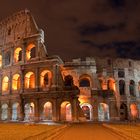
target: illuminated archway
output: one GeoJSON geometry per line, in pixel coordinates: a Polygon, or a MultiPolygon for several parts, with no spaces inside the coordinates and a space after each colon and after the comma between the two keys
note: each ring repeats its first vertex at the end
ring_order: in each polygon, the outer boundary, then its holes
{"type": "Polygon", "coordinates": [[[83,112],[86,119],[87,120],[92,120],[93,118],[93,113],[92,106],[88,103],[83,103],[79,106],[81,106],[83,112]]]}
{"type": "Polygon", "coordinates": [[[35,54],[36,49],[35,51],[36,47],[35,44],[29,44],[26,50],[26,60],[31,60],[29,59],[35,58],[36,55],[35,54]]]}
{"type": "Polygon", "coordinates": [[[61,105],[61,120],[64,121],[72,121],[72,114],[71,103],[67,101],[64,101],[61,105]]]}
{"type": "Polygon", "coordinates": [[[7,120],[8,118],[8,105],[7,104],[3,104],[1,108],[1,119],[3,120],[7,120]]]}
{"type": "Polygon", "coordinates": [[[26,105],[25,103],[24,110],[25,116],[24,120],[27,121],[33,121],[34,119],[34,109],[35,111],[34,107],[34,103],[27,103],[26,105]]]}
{"type": "Polygon", "coordinates": [[[107,89],[110,90],[116,91],[116,89],[115,80],[112,78],[110,78],[107,82],[107,89]]]}
{"type": "Polygon", "coordinates": [[[20,88],[20,75],[19,74],[15,74],[14,76],[13,74],[12,83],[12,89],[15,90],[19,90],[20,88]]]}
{"type": "Polygon", "coordinates": [[[9,87],[9,78],[6,76],[5,76],[2,81],[2,91],[4,92],[8,91],[9,87]]]}
{"type": "Polygon", "coordinates": [[[123,120],[121,121],[126,120],[128,119],[128,115],[127,106],[126,104],[122,103],[120,107],[120,120],[123,120]]]}
{"type": "Polygon", "coordinates": [[[19,103],[14,103],[12,106],[12,119],[13,121],[18,120],[18,119],[20,112],[19,107],[19,103]]]}
{"type": "Polygon", "coordinates": [[[19,47],[15,49],[14,54],[14,62],[18,62],[22,60],[22,49],[19,47]]]}
{"type": "Polygon", "coordinates": [[[24,81],[25,83],[25,87],[26,89],[31,88],[35,88],[35,74],[33,72],[30,72],[26,73],[24,81]]]}
{"type": "Polygon", "coordinates": [[[44,104],[43,115],[43,120],[52,120],[52,103],[51,102],[47,102],[44,104]]]}
{"type": "Polygon", "coordinates": [[[132,103],[130,106],[130,108],[131,118],[134,119],[138,118],[138,116],[139,112],[136,104],[132,103]]]}
{"type": "Polygon", "coordinates": [[[0,67],[2,67],[2,55],[0,55],[0,67]]]}
{"type": "Polygon", "coordinates": [[[98,107],[98,117],[99,121],[109,121],[110,117],[109,116],[109,106],[108,105],[104,103],[100,103],[98,107]]]}
{"type": "Polygon", "coordinates": [[[45,70],[41,72],[40,77],[40,84],[42,88],[50,87],[51,86],[52,78],[52,73],[50,71],[46,70],[45,70]]]}

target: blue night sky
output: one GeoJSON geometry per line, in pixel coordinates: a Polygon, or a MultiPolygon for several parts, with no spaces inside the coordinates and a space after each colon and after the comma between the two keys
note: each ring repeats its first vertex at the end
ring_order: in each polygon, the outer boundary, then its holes
{"type": "Polygon", "coordinates": [[[23,0],[19,2],[19,0],[1,0],[0,9],[0,19],[8,16],[14,12],[21,10],[25,8],[29,9],[37,22],[38,26],[45,31],[45,39],[47,48],[50,55],[57,54],[64,59],[76,58],[80,57],[93,56],[97,55],[100,56],[104,56],[132,58],[140,59],[140,0],[42,0],[38,1],[32,0],[23,0]]]}

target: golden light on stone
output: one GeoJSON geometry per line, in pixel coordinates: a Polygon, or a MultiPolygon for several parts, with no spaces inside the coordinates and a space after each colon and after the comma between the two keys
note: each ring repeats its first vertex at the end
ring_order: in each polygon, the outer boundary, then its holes
{"type": "Polygon", "coordinates": [[[17,62],[19,61],[19,58],[20,52],[23,50],[19,47],[15,49],[14,54],[14,61],[17,62]]]}
{"type": "Polygon", "coordinates": [[[31,58],[31,50],[36,47],[35,46],[34,44],[29,44],[26,50],[26,60],[30,60],[31,58]]]}
{"type": "Polygon", "coordinates": [[[2,81],[2,90],[3,92],[8,91],[9,85],[9,78],[6,76],[5,76],[2,81]]]}
{"type": "Polygon", "coordinates": [[[13,90],[17,90],[20,89],[20,75],[19,74],[15,74],[13,77],[12,82],[12,88],[13,90]]]}
{"type": "Polygon", "coordinates": [[[0,67],[2,67],[2,55],[0,55],[0,67]]]}
{"type": "Polygon", "coordinates": [[[26,89],[31,88],[35,88],[35,74],[33,72],[29,72],[27,73],[26,73],[25,77],[24,81],[25,79],[25,87],[26,89]]]}

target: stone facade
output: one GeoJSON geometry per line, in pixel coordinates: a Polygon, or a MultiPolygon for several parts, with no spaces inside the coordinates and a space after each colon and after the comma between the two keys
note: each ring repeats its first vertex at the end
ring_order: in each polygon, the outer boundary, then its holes
{"type": "Polygon", "coordinates": [[[99,121],[122,120],[137,119],[140,117],[139,113],[140,79],[140,61],[135,61],[130,59],[96,58],[87,57],[85,60],[78,59],[74,59],[70,62],[63,62],[59,56],[48,56],[46,48],[44,44],[44,32],[38,28],[32,16],[28,10],[23,10],[0,22],[0,89],[0,117],[1,121],[74,121],[99,121]]]}

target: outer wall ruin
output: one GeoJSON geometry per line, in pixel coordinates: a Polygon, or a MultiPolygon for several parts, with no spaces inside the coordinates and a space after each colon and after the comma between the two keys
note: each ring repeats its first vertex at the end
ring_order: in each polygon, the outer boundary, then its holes
{"type": "Polygon", "coordinates": [[[88,57],[84,60],[78,59],[74,59],[70,62],[63,62],[59,56],[48,56],[46,48],[44,44],[44,33],[36,24],[33,17],[28,10],[23,10],[7,18],[0,22],[0,96],[0,121],[54,121],[58,122],[63,121],[77,122],[82,121],[110,121],[114,120],[121,121],[136,119],[140,119],[140,72],[140,61],[135,61],[130,59],[112,58],[101,58],[93,57],[95,58],[88,57]]]}

